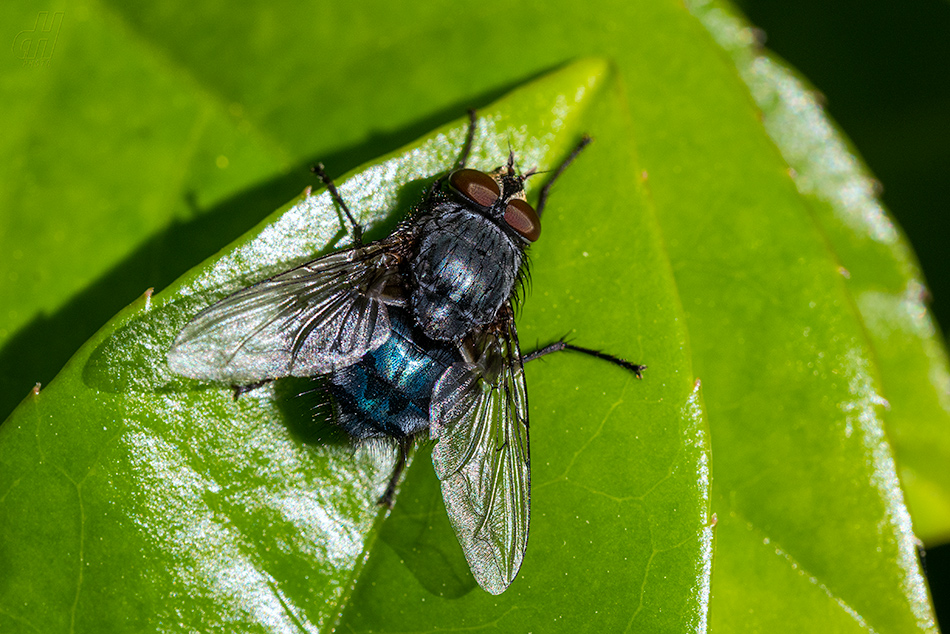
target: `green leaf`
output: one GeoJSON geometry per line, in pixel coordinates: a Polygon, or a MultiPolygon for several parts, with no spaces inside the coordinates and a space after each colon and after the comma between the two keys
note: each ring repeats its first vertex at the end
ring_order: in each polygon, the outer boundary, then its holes
{"type": "MultiPolygon", "coordinates": [[[[826,604],[802,616],[786,597],[782,610],[767,610],[757,593],[786,584],[762,566],[757,592],[750,593],[748,580],[732,574],[713,576],[712,627],[738,631],[788,629],[807,630],[818,609],[844,610],[858,628],[911,630],[935,628],[890,447],[885,440],[877,361],[828,241],[816,226],[807,203],[795,188],[786,165],[768,139],[734,66],[712,52],[691,57],[692,92],[705,96],[693,103],[682,102],[682,87],[651,75],[633,86],[665,103],[682,104],[677,131],[689,151],[677,151],[664,136],[652,134],[665,118],[652,107],[630,104],[643,132],[640,146],[645,165],[656,165],[650,180],[687,317],[697,374],[704,379],[714,453],[714,507],[721,521],[738,524],[719,534],[717,547],[737,553],[744,527],[761,538],[767,552],[798,573],[798,583],[821,586],[826,604]],[[740,90],[719,90],[729,84],[740,90]]],[[[804,586],[794,597],[819,599],[804,586]]],[[[680,71],[673,60],[666,66],[672,74],[680,71]]]]}
{"type": "MultiPolygon", "coordinates": [[[[142,612],[165,628],[206,629],[227,622],[244,629],[268,629],[268,618],[320,627],[337,619],[365,553],[386,554],[385,544],[411,553],[420,532],[411,501],[385,523],[375,505],[392,465],[386,454],[354,455],[323,437],[295,386],[258,391],[235,402],[227,385],[212,389],[171,376],[163,357],[175,334],[202,307],[250,282],[292,266],[342,237],[340,218],[327,192],[302,197],[154,298],[149,295],[98,333],[46,390],[30,397],[4,426],[0,450],[10,480],[3,503],[7,516],[20,518],[12,542],[37,546],[53,540],[77,555],[72,574],[56,574],[58,585],[43,593],[72,628],[100,630],[142,626],[142,612]],[[129,610],[128,597],[183,594],[190,599],[173,610],[157,605],[129,610]],[[71,520],[49,527],[41,519],[56,511],[71,520]],[[102,596],[106,588],[123,585],[121,596],[102,596]],[[55,497],[35,497],[32,490],[56,491],[55,497]],[[39,545],[29,536],[46,533],[39,545]]],[[[470,164],[487,168],[505,162],[509,142],[525,165],[555,166],[584,130],[604,131],[602,141],[572,170],[551,200],[546,225],[553,254],[539,242],[535,280],[545,290],[522,321],[525,339],[551,339],[586,324],[594,331],[584,340],[625,356],[657,359],[651,383],[644,387],[630,373],[580,359],[552,360],[551,370],[530,368],[540,387],[532,411],[540,455],[549,459],[535,467],[534,558],[541,573],[526,565],[523,582],[504,596],[507,605],[543,606],[537,597],[523,597],[533,578],[543,589],[561,585],[577,594],[590,590],[582,573],[592,561],[615,574],[617,592],[633,597],[653,571],[654,561],[678,572],[670,583],[660,580],[625,612],[603,610],[614,619],[654,618],[666,609],[679,628],[705,619],[711,533],[708,527],[708,448],[697,388],[692,385],[684,333],[657,233],[637,185],[599,191],[636,206],[604,207],[595,224],[579,222],[562,204],[577,208],[593,199],[584,193],[598,183],[598,173],[621,169],[635,180],[616,86],[607,87],[607,66],[599,61],[579,62],[511,94],[481,113],[470,164]],[[592,522],[608,534],[630,532],[615,548],[578,559],[574,576],[544,563],[566,534],[591,546],[585,524],[592,522]],[[600,269],[630,270],[639,256],[661,269],[635,292],[616,289],[613,277],[591,284],[600,269]],[[657,305],[654,314],[637,319],[637,330],[651,325],[650,342],[629,341],[631,306],[657,305]],[[570,428],[544,433],[545,421],[572,420],[570,428]],[[614,327],[598,328],[592,304],[614,327]],[[569,517],[579,525],[571,531],[554,531],[569,517]],[[581,252],[590,242],[605,246],[588,257],[581,252]],[[597,502],[581,515],[578,499],[597,502]],[[612,107],[591,109],[591,102],[608,101],[612,107]]],[[[461,120],[339,182],[338,189],[374,235],[404,215],[421,188],[457,156],[466,128],[461,120]]],[[[431,466],[408,489],[438,511],[426,515],[424,530],[442,528],[429,550],[386,570],[405,577],[386,585],[425,596],[443,594],[455,612],[465,604],[484,605],[487,596],[474,584],[449,529],[431,466]],[[429,565],[432,556],[449,568],[429,565]]],[[[9,552],[9,569],[16,578],[32,581],[10,589],[8,605],[30,605],[33,587],[50,580],[30,548],[9,552]]],[[[10,615],[41,630],[65,624],[17,610],[10,615]]],[[[517,620],[526,625],[538,616],[522,612],[517,620]]],[[[547,602],[556,607],[560,599],[546,591],[547,602]]]]}
{"type": "Polygon", "coordinates": [[[723,48],[730,52],[742,77],[765,115],[765,128],[791,167],[796,185],[842,266],[842,273],[870,340],[880,373],[881,389],[889,404],[882,414],[891,441],[917,535],[930,546],[950,541],[950,390],[950,364],[933,319],[926,306],[927,291],[918,263],[899,229],[887,215],[875,193],[879,187],[853,152],[823,117],[820,103],[803,82],[777,60],[753,51],[742,23],[711,3],[697,3],[696,11],[723,48]]]}
{"type": "Polygon", "coordinates": [[[629,131],[618,86],[612,86],[584,122],[596,141],[559,181],[545,216],[544,238],[533,248],[532,291],[519,324],[521,341],[549,341],[572,329],[577,341],[651,364],[642,383],[596,360],[553,357],[528,367],[532,417],[532,504],[534,521],[529,551],[519,579],[501,598],[471,591],[472,581],[462,572],[463,583],[447,584],[441,572],[447,555],[430,547],[431,535],[449,532],[438,490],[431,478],[428,489],[412,488],[408,503],[398,505],[369,558],[342,622],[343,631],[414,631],[444,622],[463,629],[493,624],[499,631],[532,631],[552,623],[564,631],[656,628],[703,632],[706,619],[711,531],[707,508],[707,439],[698,386],[693,385],[677,299],[650,206],[639,187],[640,171],[631,160],[629,131]],[[424,610],[406,611],[406,605],[426,605],[424,610]]]}
{"type": "MultiPolygon", "coordinates": [[[[47,66],[12,65],[4,80],[2,151],[12,157],[0,190],[11,219],[0,238],[10,268],[0,287],[0,392],[7,411],[38,380],[46,380],[119,306],[150,286],[164,287],[311,182],[304,167],[319,157],[335,174],[375,161],[349,179],[359,210],[389,213],[374,238],[415,199],[421,181],[401,188],[395,204],[366,202],[357,184],[383,162],[374,160],[518,86],[534,95],[529,80],[580,56],[599,55],[612,61],[609,74],[590,61],[581,75],[598,77],[596,94],[565,134],[590,130],[598,139],[555,191],[534,256],[533,289],[519,323],[523,345],[565,334],[651,365],[642,383],[583,358],[562,354],[529,366],[535,489],[533,531],[523,573],[507,593],[493,599],[474,588],[446,523],[425,457],[412,468],[391,517],[375,517],[372,499],[387,471],[379,456],[356,454],[321,440],[309,419],[267,391],[232,404],[225,391],[179,382],[162,371],[163,346],[189,315],[217,295],[324,249],[339,220],[331,213],[277,247],[253,230],[224,264],[213,259],[170,289],[204,288],[188,298],[140,301],[99,333],[39,396],[29,398],[0,430],[0,567],[0,625],[2,631],[72,631],[328,629],[343,607],[341,626],[356,630],[468,627],[545,631],[585,629],[705,630],[705,595],[712,584],[709,629],[744,631],[934,630],[884,422],[913,501],[930,492],[932,503],[914,509],[916,524],[939,536],[947,487],[939,467],[948,435],[930,382],[893,382],[889,377],[940,370],[942,350],[925,329],[876,327],[866,291],[880,291],[889,311],[917,277],[901,237],[875,254],[865,233],[835,230],[842,180],[802,194],[802,167],[781,132],[817,113],[792,113],[787,124],[763,101],[728,33],[750,42],[750,33],[715,6],[644,0],[591,6],[568,3],[292,5],[86,5],[68,8],[47,66]],[[692,372],[702,378],[712,442],[717,561],[711,578],[704,538],[703,425],[692,372]],[[344,509],[307,517],[305,508],[344,509]]],[[[2,8],[10,42],[57,6],[2,8]]],[[[511,145],[525,159],[521,139],[538,137],[551,103],[539,97],[511,145]]],[[[452,162],[452,143],[420,153],[427,175],[452,162]]],[[[397,171],[385,186],[397,187],[407,175],[397,171]]]]}

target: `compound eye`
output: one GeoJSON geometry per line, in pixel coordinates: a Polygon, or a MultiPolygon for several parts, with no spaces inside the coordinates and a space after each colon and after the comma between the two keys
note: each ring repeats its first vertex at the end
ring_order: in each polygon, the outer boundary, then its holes
{"type": "Polygon", "coordinates": [[[450,174],[449,181],[452,187],[462,195],[479,206],[487,208],[494,204],[500,196],[500,190],[496,181],[488,174],[472,169],[460,169],[450,174]]]}
{"type": "Polygon", "coordinates": [[[508,202],[504,215],[504,220],[513,229],[532,243],[539,238],[541,230],[540,220],[533,207],[523,200],[515,198],[508,202]]]}

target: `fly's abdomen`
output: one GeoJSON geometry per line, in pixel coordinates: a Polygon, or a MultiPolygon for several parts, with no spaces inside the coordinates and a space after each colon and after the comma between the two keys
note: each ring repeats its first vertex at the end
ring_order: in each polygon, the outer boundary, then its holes
{"type": "Polygon", "coordinates": [[[474,328],[492,321],[502,303],[510,297],[521,264],[522,252],[499,227],[483,216],[459,207],[450,213],[444,210],[427,224],[412,266],[414,286],[411,296],[411,306],[417,322],[431,339],[454,341],[461,339],[474,328]]]}
{"type": "Polygon", "coordinates": [[[428,428],[430,399],[434,385],[451,364],[461,359],[453,347],[431,341],[413,327],[411,318],[402,310],[390,306],[389,313],[392,332],[389,338],[382,346],[367,354],[356,364],[337,371],[330,375],[328,389],[333,400],[337,422],[353,437],[359,439],[386,437],[399,439],[414,435],[428,428]]]}

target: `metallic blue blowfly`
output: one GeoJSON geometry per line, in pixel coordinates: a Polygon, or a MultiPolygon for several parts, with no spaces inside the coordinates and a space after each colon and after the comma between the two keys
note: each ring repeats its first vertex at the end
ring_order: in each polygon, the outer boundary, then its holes
{"type": "Polygon", "coordinates": [[[477,583],[491,594],[503,593],[519,572],[527,545],[530,503],[530,471],[527,394],[523,364],[557,351],[570,350],[601,358],[641,376],[644,366],[561,340],[523,356],[518,343],[513,302],[527,271],[527,247],[541,236],[541,218],[552,185],[591,141],[585,135],[542,188],[535,208],[526,201],[524,182],[538,171],[518,172],[511,152],[507,164],[487,173],[466,166],[478,120],[472,110],[465,142],[455,168],[435,179],[413,212],[382,240],[363,244],[361,228],[320,164],[314,168],[352,227],[353,245],[252,285],[203,310],[181,330],[166,356],[171,370],[181,376],[233,385],[236,395],[275,379],[326,375],[321,382],[333,409],[333,420],[355,440],[386,439],[396,444],[399,458],[381,503],[391,504],[407,455],[419,437],[434,440],[433,461],[450,519],[477,583]]]}

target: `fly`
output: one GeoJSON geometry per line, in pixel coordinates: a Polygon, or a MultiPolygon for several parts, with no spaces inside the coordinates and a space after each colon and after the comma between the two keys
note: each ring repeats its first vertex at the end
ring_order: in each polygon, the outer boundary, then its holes
{"type": "Polygon", "coordinates": [[[540,220],[552,185],[591,140],[585,135],[541,190],[536,209],[526,201],[524,181],[537,172],[517,173],[512,153],[506,165],[488,173],[466,167],[477,123],[472,110],[462,154],[451,172],[434,180],[418,207],[384,239],[364,245],[361,228],[320,164],[314,168],[351,225],[354,244],[239,291],[202,311],[179,333],[167,355],[170,370],[185,377],[231,384],[237,395],[276,378],[324,376],[336,423],[355,439],[392,439],[399,447],[397,463],[381,503],[390,504],[413,441],[427,433],[434,442],[433,461],[451,522],[477,583],[493,595],[502,593],[517,575],[525,553],[529,528],[530,478],[527,394],[523,364],[557,351],[571,350],[600,358],[640,375],[644,367],[599,351],[575,346],[562,340],[522,356],[515,326],[513,300],[527,268],[527,247],[541,236],[540,220]]]}

